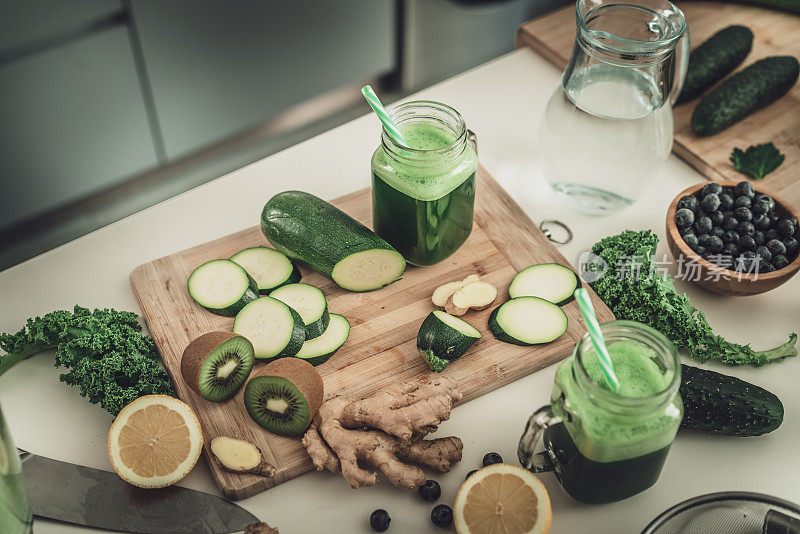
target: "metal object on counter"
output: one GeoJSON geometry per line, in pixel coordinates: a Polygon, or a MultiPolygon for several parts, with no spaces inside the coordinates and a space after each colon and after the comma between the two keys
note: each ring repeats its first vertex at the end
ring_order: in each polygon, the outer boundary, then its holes
{"type": "Polygon", "coordinates": [[[569,227],[564,223],[560,221],[550,219],[552,220],[544,220],[539,224],[539,228],[550,241],[557,244],[566,244],[572,241],[573,237],[573,233],[569,227]],[[564,238],[560,240],[553,237],[553,229],[557,229],[556,228],[567,234],[564,238]]]}

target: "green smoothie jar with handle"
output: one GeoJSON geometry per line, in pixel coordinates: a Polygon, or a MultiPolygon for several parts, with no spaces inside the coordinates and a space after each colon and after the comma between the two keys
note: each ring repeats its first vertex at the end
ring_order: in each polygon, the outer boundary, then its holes
{"type": "Polygon", "coordinates": [[[375,232],[397,249],[408,262],[417,265],[431,265],[451,256],[464,242],[472,230],[477,166],[477,147],[474,134],[468,130],[464,120],[456,110],[444,104],[431,101],[413,101],[396,106],[388,114],[409,146],[400,144],[383,128],[380,145],[371,158],[372,182],[373,224],[375,232]]]}

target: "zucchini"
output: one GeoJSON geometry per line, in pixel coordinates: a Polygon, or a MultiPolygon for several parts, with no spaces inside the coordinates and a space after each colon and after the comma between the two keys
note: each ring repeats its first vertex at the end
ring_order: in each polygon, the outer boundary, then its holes
{"type": "Polygon", "coordinates": [[[298,191],[286,191],[273,196],[265,205],[261,218],[261,230],[275,248],[290,258],[300,260],[331,279],[342,288],[353,291],[368,291],[381,288],[399,279],[405,270],[406,262],[399,252],[373,232],[334,206],[311,194],[298,191]]]}
{"type": "Polygon", "coordinates": [[[430,313],[423,322],[419,330],[417,338],[417,347],[420,354],[433,371],[440,372],[451,362],[463,356],[475,341],[482,337],[480,332],[464,320],[441,311],[437,310],[430,313]]]}
{"type": "Polygon", "coordinates": [[[751,30],[745,26],[733,25],[720,30],[691,52],[685,81],[678,98],[675,104],[680,104],[692,100],[719,81],[741,64],[752,48],[753,34],[751,30]]]}
{"type": "Polygon", "coordinates": [[[509,297],[514,298],[525,296],[532,296],[542,298],[559,306],[566,304],[574,299],[574,292],[580,285],[580,281],[577,275],[572,269],[556,263],[546,263],[530,266],[518,273],[513,279],[509,287],[509,297]]]}
{"type": "Polygon", "coordinates": [[[306,340],[313,339],[323,334],[328,327],[330,319],[327,302],[322,292],[317,288],[307,284],[297,283],[283,286],[271,292],[270,296],[283,302],[292,308],[299,314],[305,325],[306,340]]]}
{"type": "Polygon", "coordinates": [[[268,361],[283,357],[296,356],[305,341],[305,326],[299,314],[293,309],[281,301],[268,296],[258,298],[247,305],[238,313],[234,321],[233,332],[246,338],[253,344],[256,359],[268,361]]]}
{"type": "Polygon", "coordinates": [[[223,316],[234,316],[249,303],[258,298],[258,288],[256,283],[240,265],[229,260],[220,259],[207,262],[197,267],[190,275],[187,284],[189,294],[195,301],[211,313],[223,316]]]}
{"type": "Polygon", "coordinates": [[[273,249],[266,247],[253,247],[241,251],[231,256],[230,260],[235,262],[244,268],[247,272],[256,282],[260,295],[265,295],[274,289],[284,285],[299,282],[302,276],[296,265],[283,254],[273,249]]]}
{"type": "Polygon", "coordinates": [[[757,110],[771,103],[787,93],[796,82],[800,73],[800,64],[796,58],[789,56],[776,56],[760,60],[726,80],[701,100],[694,110],[691,121],[692,128],[696,134],[703,136],[719,133],[757,110]]]}
{"type": "Polygon", "coordinates": [[[680,392],[684,407],[683,427],[704,432],[733,436],[756,436],[771,432],[781,425],[784,414],[784,407],[776,395],[760,387],[734,377],[709,370],[691,366],[682,365],[680,392]]]}
{"type": "Polygon", "coordinates": [[[497,339],[504,342],[523,346],[547,343],[556,339],[566,332],[568,324],[567,316],[560,307],[542,298],[530,296],[524,296],[511,299],[494,309],[489,318],[489,328],[497,339]]]}
{"type": "Polygon", "coordinates": [[[350,325],[346,318],[337,314],[330,314],[330,322],[324,333],[320,336],[305,342],[300,350],[295,356],[305,360],[315,366],[322,364],[330,358],[348,339],[350,330],[350,325]]]}

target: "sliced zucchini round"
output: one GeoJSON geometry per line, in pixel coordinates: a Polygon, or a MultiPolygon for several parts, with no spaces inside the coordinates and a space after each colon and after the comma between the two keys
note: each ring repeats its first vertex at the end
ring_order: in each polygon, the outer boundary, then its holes
{"type": "Polygon", "coordinates": [[[231,256],[230,260],[242,266],[257,283],[260,294],[265,295],[277,288],[284,285],[299,282],[302,276],[300,271],[290,259],[279,251],[266,247],[254,247],[245,249],[231,256]]]}
{"type": "Polygon", "coordinates": [[[560,306],[574,300],[574,292],[580,285],[580,281],[577,275],[572,269],[556,263],[545,263],[530,266],[518,273],[513,279],[509,287],[509,297],[514,298],[528,296],[538,297],[560,306]]]}
{"type": "Polygon", "coordinates": [[[330,319],[327,302],[322,291],[311,285],[300,283],[296,283],[283,286],[271,292],[270,296],[283,302],[295,310],[304,321],[307,340],[313,339],[322,335],[328,327],[330,319]]]}
{"type": "Polygon", "coordinates": [[[299,352],[305,340],[305,327],[300,315],[293,309],[284,303],[271,297],[260,297],[247,305],[238,313],[234,321],[233,332],[247,338],[254,346],[255,358],[268,361],[279,358],[293,356],[299,352]]]}
{"type": "Polygon", "coordinates": [[[350,325],[346,318],[337,314],[330,314],[330,322],[324,333],[320,336],[305,342],[300,350],[295,356],[305,360],[315,366],[322,364],[326,361],[345,343],[349,336],[350,329],[350,325]]]}
{"type": "Polygon", "coordinates": [[[473,343],[482,336],[478,330],[464,320],[441,311],[437,310],[430,313],[423,322],[418,333],[417,346],[420,354],[432,370],[440,373],[451,362],[463,356],[473,343]]]}
{"type": "Polygon", "coordinates": [[[512,299],[494,309],[489,318],[488,324],[491,331],[498,340],[508,343],[526,346],[551,342],[565,333],[568,326],[568,320],[566,315],[560,307],[542,298],[529,296],[525,296],[512,299]]]}
{"type": "Polygon", "coordinates": [[[223,259],[206,262],[195,269],[189,277],[187,284],[189,294],[196,302],[212,313],[223,316],[234,316],[248,304],[258,298],[258,288],[256,283],[241,266],[232,261],[223,259]]]}
{"type": "Polygon", "coordinates": [[[332,280],[344,289],[357,292],[374,290],[387,285],[399,279],[402,275],[406,266],[405,258],[393,249],[389,250],[376,248],[354,253],[346,256],[335,264],[331,273],[332,280]]]}

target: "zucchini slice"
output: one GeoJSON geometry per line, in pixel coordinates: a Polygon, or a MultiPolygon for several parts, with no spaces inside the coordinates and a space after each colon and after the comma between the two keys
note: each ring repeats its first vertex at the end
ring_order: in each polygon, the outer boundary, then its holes
{"type": "Polygon", "coordinates": [[[530,296],[541,298],[559,306],[566,304],[574,299],[574,292],[580,285],[580,281],[577,275],[572,269],[556,263],[544,263],[530,266],[518,273],[513,279],[509,287],[509,295],[512,299],[517,297],[530,296]]]}
{"type": "Polygon", "coordinates": [[[547,343],[557,339],[566,332],[568,325],[568,320],[566,315],[560,307],[542,298],[530,296],[524,296],[511,299],[493,310],[489,318],[489,328],[497,339],[504,342],[523,346],[547,343]]]}
{"type": "Polygon", "coordinates": [[[265,295],[277,288],[284,285],[299,282],[302,276],[296,265],[283,254],[273,249],[266,247],[253,247],[241,251],[231,256],[230,260],[242,266],[257,283],[260,294],[265,295]]]}
{"type": "Polygon", "coordinates": [[[283,286],[271,292],[270,296],[283,302],[292,308],[299,314],[305,325],[306,340],[313,339],[322,335],[328,327],[330,319],[327,302],[322,291],[315,287],[307,284],[297,283],[283,286]]]}
{"type": "Polygon", "coordinates": [[[346,318],[337,314],[330,314],[330,322],[324,333],[320,336],[305,342],[300,350],[295,356],[305,360],[315,366],[322,364],[330,358],[348,339],[350,330],[350,325],[346,318]]]}
{"type": "Polygon", "coordinates": [[[258,298],[258,288],[256,283],[241,266],[234,262],[224,259],[208,261],[195,269],[189,277],[187,284],[189,294],[195,301],[211,313],[223,316],[234,316],[248,304],[258,298]]]}
{"type": "Polygon", "coordinates": [[[279,358],[293,356],[299,352],[305,340],[305,327],[300,315],[293,309],[284,303],[271,297],[261,297],[247,304],[237,315],[234,322],[233,332],[247,338],[253,345],[255,353],[255,358],[268,361],[279,358]]]}
{"type": "Polygon", "coordinates": [[[483,336],[478,330],[464,320],[441,311],[437,310],[430,313],[423,322],[418,333],[417,342],[417,349],[433,371],[442,372],[448,364],[464,355],[474,342],[483,336]]]}

